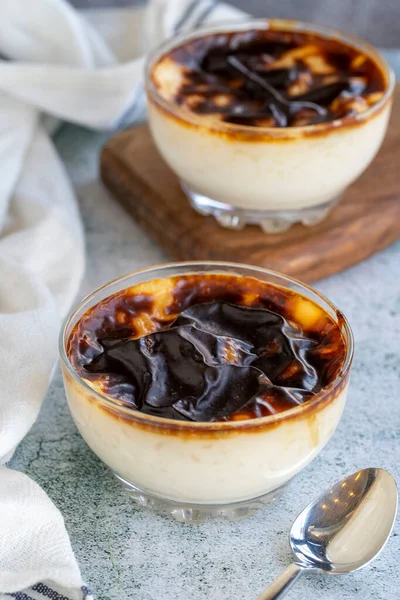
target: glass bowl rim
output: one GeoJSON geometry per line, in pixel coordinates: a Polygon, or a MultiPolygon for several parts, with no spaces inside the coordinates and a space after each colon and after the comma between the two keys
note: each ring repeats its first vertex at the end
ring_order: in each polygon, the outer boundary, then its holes
{"type": "MultiPolygon", "coordinates": [[[[350,371],[354,353],[354,338],[352,330],[346,317],[336,306],[322,294],[310,286],[290,276],[274,270],[242,263],[223,261],[179,261],[177,262],[163,263],[130,272],[105,283],[74,304],[66,316],[60,329],[59,340],[59,352],[63,365],[73,380],[81,386],[92,396],[101,403],[109,407],[112,411],[126,415],[130,420],[152,427],[173,430],[204,432],[217,431],[230,431],[252,429],[285,421],[315,407],[340,384],[350,371]],[[228,268],[233,270],[243,268],[249,269],[254,272],[248,275],[256,278],[258,273],[279,278],[310,292],[329,306],[341,319],[343,324],[342,333],[345,337],[346,349],[345,360],[336,378],[311,399],[286,411],[254,419],[238,421],[217,421],[213,422],[191,421],[183,421],[145,414],[133,408],[129,408],[122,405],[91,387],[77,372],[69,360],[66,350],[67,330],[76,313],[93,299],[98,293],[103,291],[115,284],[129,279],[136,275],[141,275],[159,270],[193,267],[192,273],[199,272],[202,267],[216,267],[211,272],[219,274],[218,267],[228,268]]],[[[98,300],[100,303],[107,295],[98,300]]]]}
{"type": "Polygon", "coordinates": [[[242,19],[223,20],[182,33],[170,36],[150,52],[145,62],[145,86],[148,96],[170,114],[196,126],[201,126],[214,131],[249,134],[253,136],[270,134],[274,137],[293,137],[303,133],[308,134],[337,129],[348,124],[364,121],[384,107],[387,101],[391,96],[394,89],[396,79],[393,70],[378,49],[371,44],[359,37],[342,31],[333,27],[300,20],[259,18],[246,17],[242,19]],[[386,88],[381,99],[363,112],[322,123],[292,127],[279,128],[275,127],[240,125],[219,121],[206,121],[203,117],[182,108],[162,96],[155,86],[151,78],[151,69],[159,58],[167,51],[187,40],[209,34],[226,31],[236,31],[245,30],[252,27],[258,29],[268,29],[270,25],[279,30],[315,33],[323,37],[334,38],[368,55],[380,67],[386,78],[386,88]]]}

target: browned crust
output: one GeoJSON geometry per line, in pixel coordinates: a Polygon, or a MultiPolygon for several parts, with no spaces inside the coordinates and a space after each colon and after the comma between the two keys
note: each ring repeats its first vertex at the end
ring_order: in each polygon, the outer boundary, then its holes
{"type": "Polygon", "coordinates": [[[348,375],[348,368],[344,369],[347,355],[351,352],[345,335],[346,325],[344,316],[336,308],[334,317],[330,315],[318,304],[297,291],[259,280],[255,277],[218,273],[194,273],[150,280],[124,289],[101,300],[82,315],[75,325],[67,341],[66,349],[70,364],[76,372],[77,381],[65,372],[65,379],[83,399],[87,399],[118,420],[131,423],[133,427],[161,433],[192,437],[217,436],[249,431],[262,431],[266,428],[278,426],[282,419],[303,418],[313,415],[335,399],[347,381],[347,377],[339,381],[339,377],[348,375]],[[309,335],[317,335],[318,339],[335,348],[335,356],[325,352],[328,361],[334,359],[339,361],[325,383],[325,387],[313,397],[294,409],[285,410],[267,417],[253,417],[249,415],[248,419],[191,424],[190,421],[177,421],[161,417],[152,417],[125,405],[119,408],[118,398],[107,396],[100,383],[101,391],[88,389],[92,385],[85,380],[89,374],[82,368],[80,344],[105,333],[101,327],[118,327],[118,314],[123,311],[124,334],[129,321],[131,336],[140,336],[160,328],[162,323],[171,321],[183,310],[194,303],[222,299],[243,306],[266,307],[301,325],[303,331],[309,335]],[[139,331],[138,326],[146,315],[152,315],[157,320],[149,322],[145,319],[145,327],[151,327],[148,331],[139,331]]]}
{"type": "Polygon", "coordinates": [[[357,115],[346,117],[340,120],[330,121],[322,124],[299,128],[270,128],[267,133],[262,133],[262,128],[252,127],[236,129],[222,126],[219,122],[214,123],[204,118],[198,118],[199,122],[195,122],[191,113],[187,112],[187,119],[182,116],[183,110],[179,116],[174,111],[173,106],[169,106],[167,102],[163,104],[154,98],[151,91],[147,87],[147,98],[150,105],[161,114],[183,127],[194,130],[202,131],[229,142],[274,143],[294,142],[302,139],[327,137],[332,134],[344,132],[358,128],[378,117],[384,110],[391,107],[393,92],[378,106],[357,115]]]}
{"type": "Polygon", "coordinates": [[[131,425],[133,436],[136,429],[153,434],[178,437],[183,440],[199,440],[214,439],[261,433],[277,428],[283,423],[306,420],[312,425],[315,420],[315,415],[334,402],[346,388],[349,381],[349,369],[340,382],[330,389],[321,391],[314,400],[307,402],[293,410],[281,413],[275,419],[265,418],[234,422],[198,423],[197,427],[188,421],[174,421],[162,418],[155,422],[136,410],[120,411],[104,401],[103,403],[94,395],[75,382],[63,365],[63,375],[67,387],[71,387],[75,393],[79,394],[81,401],[93,404],[95,408],[104,412],[108,417],[126,425],[131,425]]]}
{"type": "Polygon", "coordinates": [[[159,435],[167,435],[189,440],[212,439],[260,433],[275,429],[284,423],[307,419],[312,424],[317,414],[335,401],[346,388],[350,377],[349,369],[339,382],[330,389],[323,390],[313,399],[289,411],[280,413],[276,418],[249,419],[248,421],[231,421],[212,423],[198,423],[197,427],[189,421],[175,421],[168,419],[151,420],[137,410],[119,410],[106,400],[102,401],[74,380],[63,365],[62,369],[66,387],[71,387],[80,397],[81,401],[90,403],[116,421],[132,426],[132,436],[136,429],[159,435]]]}

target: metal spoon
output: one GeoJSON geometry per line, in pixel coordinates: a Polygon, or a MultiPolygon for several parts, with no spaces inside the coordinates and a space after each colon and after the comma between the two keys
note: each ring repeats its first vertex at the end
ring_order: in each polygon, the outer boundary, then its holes
{"type": "Polygon", "coordinates": [[[398,495],[395,481],[391,474],[382,469],[369,468],[357,472],[347,477],[330,488],[314,502],[308,505],[295,521],[290,532],[290,545],[297,560],[285,569],[277,579],[259,596],[258,600],[275,600],[284,596],[303,571],[315,570],[335,574],[346,574],[364,567],[378,555],[386,543],[392,530],[396,516],[398,495]]]}

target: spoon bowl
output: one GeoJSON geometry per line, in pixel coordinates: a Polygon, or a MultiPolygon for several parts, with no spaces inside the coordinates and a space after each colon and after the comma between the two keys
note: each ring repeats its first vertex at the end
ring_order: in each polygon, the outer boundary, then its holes
{"type": "Polygon", "coordinates": [[[382,469],[368,468],[352,474],[334,485],[302,511],[293,524],[290,534],[290,544],[297,561],[288,567],[259,598],[259,600],[273,600],[283,597],[303,570],[316,570],[334,574],[346,574],[357,570],[367,565],[381,552],[391,533],[396,518],[398,497],[396,483],[391,474],[382,469]]]}
{"type": "Polygon", "coordinates": [[[397,509],[397,491],[396,484],[391,474],[384,470],[371,468],[359,471],[347,477],[333,486],[302,512],[293,524],[290,535],[290,543],[293,551],[299,561],[306,566],[337,574],[347,573],[360,569],[374,559],[384,546],[392,530],[397,509]]]}

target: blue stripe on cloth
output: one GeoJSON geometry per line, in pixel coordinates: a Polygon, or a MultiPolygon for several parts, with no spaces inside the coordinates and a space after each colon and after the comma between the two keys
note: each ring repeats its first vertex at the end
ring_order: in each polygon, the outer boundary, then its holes
{"type": "Polygon", "coordinates": [[[82,586],[82,590],[84,594],[84,595],[82,600],[93,600],[93,598],[91,590],[85,586],[82,586]]]}
{"type": "Polygon", "coordinates": [[[210,2],[207,2],[208,6],[206,6],[202,12],[195,21],[193,25],[194,28],[198,27],[201,25],[217,6],[217,0],[210,0],[210,2]]]}
{"type": "Polygon", "coordinates": [[[51,600],[70,600],[69,598],[65,596],[60,594],[46,585],[42,583],[38,583],[32,587],[32,590],[39,593],[40,594],[45,598],[49,598],[51,600]]]}
{"type": "MultiPolygon", "coordinates": [[[[39,594],[43,599],[54,600],[72,600],[63,594],[62,594],[42,583],[39,583],[30,588],[33,593],[34,597],[24,592],[18,592],[7,594],[5,595],[16,600],[37,600],[39,594]]],[[[82,600],[94,600],[91,590],[86,586],[82,586],[82,600]]]]}
{"type": "Polygon", "coordinates": [[[181,17],[175,25],[174,30],[174,34],[180,33],[179,32],[191,15],[196,7],[197,3],[198,5],[198,0],[192,0],[186,8],[181,17]]]}

